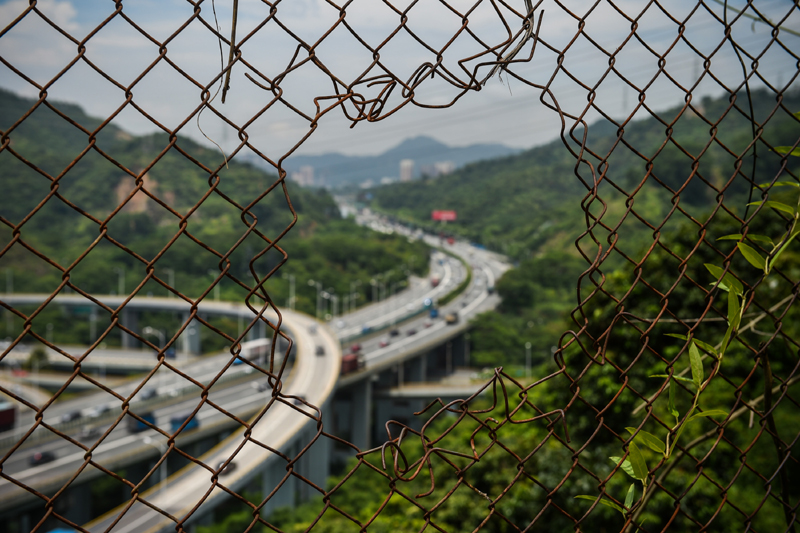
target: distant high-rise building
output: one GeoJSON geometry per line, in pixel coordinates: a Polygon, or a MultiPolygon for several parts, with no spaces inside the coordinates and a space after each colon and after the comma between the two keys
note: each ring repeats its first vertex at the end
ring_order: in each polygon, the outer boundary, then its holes
{"type": "Polygon", "coordinates": [[[434,163],[434,167],[437,176],[442,175],[447,175],[451,173],[455,170],[455,163],[452,161],[441,161],[434,163]]]}
{"type": "Polygon", "coordinates": [[[413,180],[414,170],[414,160],[408,159],[404,159],[400,161],[400,182],[407,182],[413,180]]]}
{"type": "Polygon", "coordinates": [[[297,183],[302,186],[312,186],[314,183],[314,167],[310,166],[302,166],[297,171],[292,173],[291,179],[297,183]]]}

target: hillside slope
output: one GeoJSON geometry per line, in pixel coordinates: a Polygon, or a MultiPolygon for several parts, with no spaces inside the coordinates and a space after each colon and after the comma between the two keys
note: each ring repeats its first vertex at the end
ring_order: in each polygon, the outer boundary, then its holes
{"type": "MultiPolygon", "coordinates": [[[[575,161],[560,139],[514,156],[472,164],[450,175],[433,180],[394,184],[372,189],[374,208],[428,228],[457,233],[516,258],[523,258],[553,249],[571,248],[571,242],[586,228],[579,203],[589,190],[576,176],[575,161]],[[443,227],[431,221],[431,210],[452,209],[458,212],[458,220],[443,227]]],[[[609,158],[605,176],[626,192],[620,192],[604,180],[597,191],[609,210],[604,220],[618,222],[629,196],[633,196],[636,211],[653,226],[658,226],[666,215],[675,191],[681,188],[692,172],[693,157],[703,154],[695,174],[680,195],[681,207],[693,216],[702,217],[715,202],[716,192],[709,184],[722,189],[735,173],[736,159],[719,142],[735,152],[744,151],[752,137],[749,122],[736,110],[726,113],[728,98],[705,98],[702,103],[705,116],[718,122],[716,129],[688,111],[672,127],[672,136],[687,154],[672,142],[665,143],[667,126],[651,118],[631,122],[609,158]],[[652,159],[652,173],[640,190],[635,190],[648,172],[648,159],[652,159]],[[703,153],[713,134],[717,140],[703,153]],[[626,142],[637,148],[639,154],[627,147],[626,142]]],[[[771,145],[780,145],[795,137],[796,121],[789,113],[779,113],[770,119],[762,137],[771,145]]],[[[597,154],[606,154],[617,140],[617,133],[610,123],[600,122],[589,126],[586,145],[597,154]]],[[[779,168],[781,158],[760,146],[756,175],[770,180],[779,168]]],[[[726,205],[734,196],[742,199],[731,203],[743,206],[750,186],[739,174],[725,191],[726,205]]],[[[626,221],[619,231],[640,246],[642,234],[651,234],[653,230],[635,219],[626,221]]],[[[757,120],[764,121],[776,102],[764,92],[756,90],[753,103],[757,120]]],[[[783,104],[790,110],[800,109],[800,93],[794,92],[784,96],[783,104]]],[[[590,171],[583,165],[579,172],[588,185],[593,181],[590,171]]],[[[750,153],[743,161],[743,170],[750,174],[750,153]]],[[[665,117],[677,117],[678,108],[661,114],[665,117]]],[[[595,201],[592,212],[597,214],[601,205],[595,201]]],[[[598,159],[586,157],[598,169],[598,159]]],[[[747,104],[740,98],[739,105],[747,110],[747,104]]]]}

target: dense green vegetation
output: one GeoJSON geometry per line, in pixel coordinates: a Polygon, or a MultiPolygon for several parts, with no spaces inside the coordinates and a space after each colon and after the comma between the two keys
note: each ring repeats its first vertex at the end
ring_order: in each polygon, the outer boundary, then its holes
{"type": "MultiPolygon", "coordinates": [[[[95,134],[95,147],[90,149],[89,135],[42,104],[10,132],[10,148],[0,152],[3,192],[0,196],[0,237],[6,246],[18,238],[0,258],[0,268],[15,292],[53,292],[58,290],[67,269],[69,284],[63,291],[78,290],[93,294],[110,294],[123,289],[126,294],[168,296],[171,289],[196,300],[207,290],[209,297],[242,302],[248,293],[244,286],[253,286],[284,261],[283,253],[268,245],[294,222],[288,199],[297,213],[297,224],[277,243],[290,258],[264,286],[279,306],[288,305],[291,274],[296,284],[296,308],[314,314],[317,290],[307,283],[313,279],[341,297],[357,290],[360,305],[370,300],[369,279],[383,272],[391,282],[404,280],[410,272],[425,274],[428,250],[424,244],[369,231],[341,218],[333,199],[323,191],[294,188],[286,196],[276,176],[235,160],[213,173],[224,162],[221,154],[180,136],[172,147],[166,133],[134,137],[110,123],[95,134]],[[130,200],[138,176],[144,169],[143,190],[130,200]],[[226,274],[214,289],[209,288],[223,270],[226,274]],[[242,208],[250,204],[248,215],[242,216],[242,208]],[[71,161],[85,151],[74,167],[71,161]],[[271,193],[261,198],[262,193],[275,186],[271,193]]],[[[90,325],[85,317],[59,317],[59,310],[49,309],[34,321],[34,329],[44,336],[46,323],[52,323],[55,342],[88,342],[90,325]]],[[[0,90],[0,130],[8,131],[36,102],[0,90]]],[[[102,123],[71,104],[50,104],[90,132],[102,123]]],[[[20,331],[22,320],[16,318],[12,328],[7,327],[7,337],[20,331]]],[[[109,322],[100,316],[96,326],[100,332],[109,322]]],[[[109,335],[108,343],[118,342],[118,335],[109,335]]],[[[169,321],[169,317],[155,317],[151,320],[169,321]]],[[[164,324],[167,330],[178,325],[164,324]]]]}
{"type": "MultiPolygon", "coordinates": [[[[433,230],[437,228],[426,220],[431,209],[458,209],[460,221],[446,228],[510,254],[520,262],[497,282],[502,308],[476,319],[471,335],[473,361],[480,365],[510,367],[512,376],[519,376],[526,341],[534,344],[534,379],[552,378],[525,393],[507,380],[509,405],[482,400],[469,407],[476,414],[457,423],[451,413],[440,413],[425,432],[430,446],[467,455],[430,455],[424,464],[420,438],[409,437],[402,446],[406,468],[394,472],[391,456],[367,455],[374,470],[363,465],[330,497],[330,509],[320,500],[271,514],[268,522],[286,532],[315,531],[357,531],[366,523],[370,532],[455,531],[479,531],[504,532],[525,529],[538,513],[538,531],[570,531],[576,527],[560,510],[579,518],[593,504],[576,496],[606,497],[581,523],[581,531],[620,532],[626,519],[608,505],[609,497],[622,504],[632,478],[621,469],[612,474],[629,436],[625,427],[638,427],[663,440],[675,423],[675,414],[691,413],[695,402],[714,416],[702,416],[687,424],[677,449],[668,460],[639,440],[639,456],[651,470],[661,461],[670,475],[647,489],[652,496],[641,505],[642,483],[635,483],[631,502],[644,531],[694,531],[707,524],[715,531],[784,531],[787,517],[776,497],[795,503],[800,496],[798,463],[782,454],[798,454],[798,442],[778,453],[775,436],[791,443],[800,426],[793,399],[800,394],[797,382],[781,390],[781,399],[764,394],[790,376],[799,361],[795,342],[800,336],[800,310],[793,305],[777,325],[770,319],[738,332],[722,357],[713,346],[724,346],[733,315],[725,290],[715,289],[711,310],[707,293],[719,279],[704,264],[726,266],[754,290],[746,296],[755,300],[743,319],[750,320],[792,294],[800,275],[800,247],[795,240],[776,262],[779,272],[760,284],[761,273],[737,249],[736,241],[717,241],[742,229],[722,210],[711,216],[716,193],[696,177],[681,193],[680,211],[664,227],[641,269],[635,268],[653,242],[653,230],[631,215],[614,233],[598,227],[594,234],[604,246],[618,236],[617,253],[603,265],[603,290],[582,304],[589,327],[560,357],[561,374],[549,351],[569,328],[576,329],[568,314],[601,278],[577,280],[588,266],[571,245],[585,228],[573,160],[558,143],[511,158],[474,165],[451,177],[375,189],[376,208],[433,230]],[[694,328],[692,337],[712,345],[704,361],[694,357],[688,341],[670,336],[688,334],[673,318],[689,321],[708,312],[708,319],[694,328]],[[569,439],[556,413],[537,421],[519,422],[568,405],[565,421],[569,439]],[[697,384],[714,371],[720,374],[699,392],[697,384]],[[622,296],[630,320],[617,319],[622,296]],[[604,364],[591,363],[601,342],[604,364]],[[661,392],[649,413],[644,401],[661,392]],[[683,372],[684,381],[658,375],[683,372]],[[648,329],[649,321],[661,313],[663,320],[648,329]],[[531,402],[515,412],[521,397],[531,402]],[[420,474],[409,482],[408,477],[420,465],[420,474]],[[699,247],[700,221],[706,234],[699,247]],[[777,335],[765,352],[763,342],[777,335]],[[481,459],[467,468],[474,453],[481,459]],[[717,428],[726,417],[724,434],[717,428]],[[673,399],[667,402],[666,381],[673,399]]],[[[657,227],[672,206],[672,195],[692,171],[691,159],[669,147],[656,158],[651,178],[634,196],[637,215],[657,227]]],[[[648,169],[629,151],[613,158],[609,170],[618,186],[630,192],[648,169]]],[[[698,165],[702,176],[721,188],[734,167],[734,157],[713,146],[698,165]]],[[[642,153],[651,155],[663,140],[664,126],[650,119],[630,125],[625,134],[642,153]]],[[[790,229],[785,211],[763,209],[748,230],[777,240],[790,229]]],[[[674,126],[680,142],[694,154],[709,137],[709,127],[692,115],[674,126]]],[[[741,151],[751,138],[749,124],[738,116],[721,123],[718,134],[729,147],[741,151]]],[[[770,122],[762,137],[778,146],[797,140],[797,123],[787,115],[770,122]]],[[[626,195],[605,184],[598,189],[609,221],[616,223],[624,214],[626,195]]],[[[254,521],[250,509],[238,508],[220,525],[203,528],[203,533],[246,530],[254,521]]],[[[750,193],[737,176],[723,194],[726,208],[742,216],[750,193]]],[[[780,157],[761,148],[756,173],[766,181],[776,176],[780,157]]],[[[600,125],[590,129],[590,148],[603,152],[615,136],[600,125]]],[[[799,191],[787,187],[770,191],[770,200],[796,207],[799,191]]],[[[771,103],[765,93],[756,93],[754,105],[759,121],[771,103]]],[[[727,101],[707,99],[703,104],[707,115],[716,117],[727,101]]],[[[789,109],[800,107],[797,93],[784,100],[789,109]]],[[[257,524],[250,531],[272,530],[257,524]]]]}

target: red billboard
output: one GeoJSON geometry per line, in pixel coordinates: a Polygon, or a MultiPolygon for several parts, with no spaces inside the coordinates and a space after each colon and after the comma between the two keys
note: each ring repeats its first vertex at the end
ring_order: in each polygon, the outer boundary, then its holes
{"type": "Polygon", "coordinates": [[[455,221],[457,218],[456,211],[450,210],[433,210],[432,213],[432,220],[451,221],[455,221]]]}

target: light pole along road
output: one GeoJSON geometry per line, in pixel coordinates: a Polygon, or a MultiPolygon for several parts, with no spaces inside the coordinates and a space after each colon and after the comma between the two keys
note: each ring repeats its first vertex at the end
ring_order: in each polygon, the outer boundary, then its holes
{"type": "MultiPolygon", "coordinates": [[[[290,442],[301,430],[316,427],[318,414],[303,404],[297,405],[305,414],[288,405],[292,396],[303,396],[309,404],[323,406],[331,395],[339,374],[340,354],[337,340],[326,327],[311,327],[315,322],[311,317],[283,310],[284,326],[293,334],[297,359],[289,378],[284,380],[282,394],[289,399],[275,402],[258,422],[253,425],[250,439],[244,439],[241,429],[199,459],[210,469],[193,464],[169,478],[164,490],[157,487],[141,495],[144,500],[168,513],[170,518],[137,501],[112,528],[114,532],[144,532],[171,529],[201,502],[213,508],[216,499],[226,494],[212,480],[220,464],[230,459],[237,464],[234,471],[218,478],[217,482],[234,491],[242,487],[276,457],[253,441],[278,449],[290,442]],[[317,346],[323,347],[325,357],[315,356],[317,346]]],[[[497,297],[488,290],[507,267],[500,256],[457,242],[451,250],[473,264],[473,281],[464,294],[448,306],[461,315],[462,321],[458,328],[448,327],[440,319],[432,324],[424,316],[408,322],[402,327],[420,327],[420,334],[401,338],[389,346],[377,347],[377,336],[364,341],[367,367],[390,365],[424,345],[432,345],[464,327],[471,316],[496,305],[497,297]],[[428,327],[423,330],[423,320],[428,327]]],[[[433,262],[434,274],[442,280],[438,287],[432,289],[426,280],[416,280],[415,285],[386,302],[349,314],[347,326],[338,328],[340,337],[345,337],[366,325],[379,328],[395,321],[400,314],[426,297],[437,297],[449,292],[467,275],[459,261],[441,255],[433,262]]],[[[112,449],[130,453],[131,447],[150,448],[166,439],[158,432],[150,430],[136,436],[124,435],[118,441],[106,440],[95,449],[95,459],[112,449]],[[151,443],[143,442],[149,436],[151,443]]],[[[257,395],[250,387],[238,387],[238,395],[232,392],[226,403],[219,402],[227,409],[244,404],[262,406],[273,399],[270,391],[257,395]]],[[[242,306],[223,302],[202,302],[200,311],[240,315],[242,306]]],[[[137,298],[128,303],[169,309],[186,303],[175,299],[137,298]]],[[[119,514],[119,509],[89,524],[92,531],[107,531],[119,514]]],[[[71,461],[61,460],[66,472],[74,472],[83,462],[83,453],[76,453],[71,461]]],[[[48,471],[47,465],[25,469],[20,475],[32,480],[48,471]]],[[[169,434],[168,416],[158,418],[157,424],[169,434]]],[[[2,486],[12,484],[0,480],[0,500],[4,500],[2,486]]],[[[109,298],[105,305],[114,305],[114,296],[109,298]]],[[[218,370],[224,363],[221,358],[215,365],[218,370]]],[[[31,303],[38,298],[30,294],[31,303]]],[[[209,413],[198,413],[200,419],[209,413]]],[[[229,354],[214,357],[230,358],[229,354]]]]}
{"type": "MultiPolygon", "coordinates": [[[[279,400],[267,394],[263,403],[273,402],[264,415],[252,424],[250,437],[245,439],[243,427],[198,459],[209,468],[192,463],[169,478],[165,491],[156,485],[140,497],[170,516],[159,513],[137,500],[110,530],[116,533],[139,533],[160,531],[172,527],[177,521],[187,519],[195,507],[201,504],[213,508],[219,498],[227,497],[227,493],[218,486],[223,485],[231,491],[240,491],[256,473],[261,472],[274,460],[282,460],[255,442],[282,451],[290,441],[304,429],[317,428],[319,413],[295,399],[302,396],[310,404],[321,406],[326,403],[334,389],[341,365],[337,340],[325,327],[313,328],[314,320],[301,314],[284,311],[285,324],[290,326],[295,341],[296,361],[279,400]],[[213,479],[219,473],[221,463],[236,462],[236,468],[229,474],[213,479]],[[316,346],[322,346],[325,352],[323,357],[315,355],[316,346]]],[[[119,508],[85,526],[91,531],[107,531],[119,516],[119,508]]],[[[310,441],[299,443],[305,447],[310,441]]],[[[203,513],[202,507],[196,512],[203,513]]]]}

